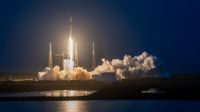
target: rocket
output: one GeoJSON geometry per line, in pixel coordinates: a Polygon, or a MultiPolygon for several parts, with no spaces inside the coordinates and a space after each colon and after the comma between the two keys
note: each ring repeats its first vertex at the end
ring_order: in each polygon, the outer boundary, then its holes
{"type": "Polygon", "coordinates": [[[69,38],[72,37],[72,16],[70,16],[70,33],[69,38]]]}
{"type": "Polygon", "coordinates": [[[74,43],[72,37],[72,18],[70,15],[70,32],[68,42],[68,56],[69,60],[72,60],[73,62],[74,48],[74,43]]]}
{"type": "Polygon", "coordinates": [[[49,64],[49,68],[53,69],[51,68],[53,68],[53,64],[52,53],[52,46],[50,42],[49,44],[49,62],[48,60],[49,64]]]}
{"type": "MultiPolygon", "coordinates": [[[[74,60],[73,59],[74,63],[74,66],[77,67],[78,67],[78,52],[77,43],[75,43],[73,47],[75,47],[70,50],[73,50],[74,49],[73,53],[74,51],[74,58],[73,56],[74,60]]],[[[72,16],[70,16],[70,30],[69,41],[71,37],[71,40],[73,40],[72,37],[72,16]]],[[[73,43],[72,42],[72,44],[73,44],[73,43]]]]}
{"type": "Polygon", "coordinates": [[[68,55],[67,59],[62,60],[65,62],[63,62],[64,64],[64,69],[69,72],[71,72],[73,70],[74,66],[74,44],[72,36],[72,18],[70,15],[70,29],[68,42],[68,46],[67,57],[68,55]]]}

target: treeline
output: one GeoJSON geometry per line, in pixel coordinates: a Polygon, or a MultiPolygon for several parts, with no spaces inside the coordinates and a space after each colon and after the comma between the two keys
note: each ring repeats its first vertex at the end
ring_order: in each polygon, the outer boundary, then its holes
{"type": "Polygon", "coordinates": [[[36,91],[40,91],[57,90],[62,90],[66,89],[71,90],[97,90],[106,86],[108,84],[103,82],[93,80],[81,81],[71,81],[63,80],[59,80],[57,81],[0,81],[0,92],[19,92],[36,91]]]}
{"type": "Polygon", "coordinates": [[[38,77],[37,73],[13,73],[15,72],[11,73],[5,72],[0,72],[0,81],[9,81],[24,80],[36,80],[38,77]]]}

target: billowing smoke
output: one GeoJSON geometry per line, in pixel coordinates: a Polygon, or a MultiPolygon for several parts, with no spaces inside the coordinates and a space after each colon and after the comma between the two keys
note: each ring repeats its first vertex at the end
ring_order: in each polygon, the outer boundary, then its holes
{"type": "Polygon", "coordinates": [[[60,69],[60,67],[58,66],[56,66],[52,69],[51,69],[48,67],[45,68],[43,72],[39,72],[38,75],[39,80],[56,80],[60,79],[61,74],[60,69]]]}
{"type": "Polygon", "coordinates": [[[81,67],[74,68],[72,71],[60,70],[60,66],[56,66],[52,69],[51,69],[47,67],[43,72],[39,72],[38,74],[39,80],[87,80],[92,79],[92,76],[95,75],[101,75],[107,73],[114,73],[117,79],[125,79],[141,77],[165,77],[169,75],[163,70],[163,69],[161,65],[158,61],[156,57],[147,53],[148,52],[143,52],[141,55],[132,57],[133,56],[127,55],[125,55],[123,59],[112,59],[111,61],[107,60],[104,58],[102,58],[102,64],[96,67],[93,71],[89,72],[81,67]]]}
{"type": "Polygon", "coordinates": [[[51,69],[47,67],[45,68],[43,72],[39,72],[38,75],[39,80],[87,80],[91,79],[91,76],[89,72],[85,69],[84,69],[81,67],[74,68],[71,72],[72,73],[70,73],[65,70],[60,71],[60,67],[58,66],[56,66],[52,69],[51,69]]]}
{"type": "Polygon", "coordinates": [[[113,59],[110,61],[103,58],[102,59],[102,64],[96,67],[94,71],[91,72],[91,75],[95,75],[109,72],[114,73],[115,73],[117,78],[120,79],[125,79],[139,77],[151,77],[164,76],[166,75],[162,69],[162,67],[158,64],[157,59],[156,57],[151,55],[146,52],[143,52],[141,55],[133,57],[129,55],[125,55],[123,59],[113,59]]]}
{"type": "Polygon", "coordinates": [[[71,74],[71,80],[87,80],[91,79],[91,75],[90,74],[87,70],[82,68],[83,67],[78,67],[74,69],[71,74]]]}

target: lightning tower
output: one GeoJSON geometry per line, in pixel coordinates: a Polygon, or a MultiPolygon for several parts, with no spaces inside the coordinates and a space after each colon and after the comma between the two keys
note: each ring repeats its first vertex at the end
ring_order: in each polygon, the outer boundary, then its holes
{"type": "Polygon", "coordinates": [[[75,43],[75,53],[74,55],[75,59],[74,57],[75,67],[78,67],[78,50],[77,46],[78,48],[77,43],[75,43]]]}
{"type": "Polygon", "coordinates": [[[51,68],[53,68],[53,64],[52,53],[52,46],[50,42],[49,44],[49,58],[48,62],[49,64],[49,68],[53,69],[51,68]]]}
{"type": "Polygon", "coordinates": [[[94,42],[92,42],[92,69],[95,69],[96,65],[96,59],[95,46],[94,42]]]}

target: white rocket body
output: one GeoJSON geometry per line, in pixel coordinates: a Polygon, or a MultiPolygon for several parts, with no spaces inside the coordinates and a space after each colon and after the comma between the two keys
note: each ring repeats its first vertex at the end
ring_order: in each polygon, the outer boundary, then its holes
{"type": "Polygon", "coordinates": [[[74,59],[73,61],[74,53],[74,46],[72,36],[72,18],[70,15],[70,32],[68,42],[68,51],[67,56],[68,54],[67,59],[64,59],[63,62],[64,66],[64,70],[68,73],[69,73],[73,70],[74,66],[74,59]]]}

